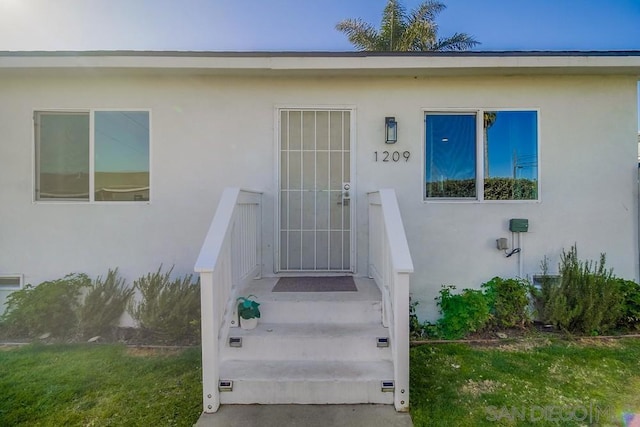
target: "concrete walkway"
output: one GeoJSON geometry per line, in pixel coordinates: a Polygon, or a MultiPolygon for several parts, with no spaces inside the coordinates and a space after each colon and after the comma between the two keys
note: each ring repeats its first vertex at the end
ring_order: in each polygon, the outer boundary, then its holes
{"type": "Polygon", "coordinates": [[[222,405],[216,414],[202,414],[195,427],[287,427],[292,426],[319,427],[413,427],[409,413],[397,413],[392,405],[372,405],[364,404],[360,405],[222,405]]]}

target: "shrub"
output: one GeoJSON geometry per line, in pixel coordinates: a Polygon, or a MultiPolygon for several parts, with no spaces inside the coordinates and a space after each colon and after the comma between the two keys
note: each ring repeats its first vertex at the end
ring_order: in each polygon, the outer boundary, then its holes
{"type": "Polygon", "coordinates": [[[517,326],[524,327],[531,322],[531,312],[529,308],[529,296],[531,292],[531,285],[526,280],[509,278],[510,279],[503,279],[499,277],[495,277],[482,285],[485,293],[494,325],[500,328],[509,328],[517,326]]]}
{"type": "Polygon", "coordinates": [[[104,280],[100,276],[95,280],[90,289],[86,294],[78,311],[79,325],[79,335],[84,338],[100,335],[113,335],[114,328],[117,326],[118,322],[134,292],[134,288],[126,286],[124,279],[118,276],[118,268],[114,270],[109,270],[104,280]]]}
{"type": "Polygon", "coordinates": [[[617,325],[620,327],[627,330],[636,330],[640,329],[640,286],[639,284],[629,280],[617,279],[618,285],[622,294],[623,302],[622,314],[617,325]]]}
{"type": "Polygon", "coordinates": [[[143,330],[154,339],[164,343],[191,343],[198,342],[200,334],[200,290],[199,283],[192,284],[192,274],[171,281],[170,276],[172,269],[163,274],[161,265],[157,272],[147,274],[134,282],[134,286],[140,293],[140,301],[132,300],[129,306],[129,312],[143,330]]]}
{"type": "Polygon", "coordinates": [[[44,333],[50,333],[56,337],[64,338],[74,336],[77,330],[78,320],[77,311],[80,304],[79,299],[82,289],[90,285],[90,280],[86,274],[70,274],[60,279],[44,282],[35,287],[28,285],[24,288],[14,292],[9,295],[6,302],[6,310],[2,317],[2,321],[7,335],[15,337],[34,337],[44,333]]]}
{"type": "MultiPolygon", "coordinates": [[[[623,315],[623,294],[618,280],[613,275],[612,271],[605,268],[606,256],[602,253],[599,262],[587,261],[579,261],[577,254],[577,249],[575,245],[567,253],[563,250],[559,267],[560,279],[555,281],[549,280],[543,280],[541,293],[543,318],[547,321],[568,332],[588,334],[600,334],[612,329],[618,324],[623,315]]],[[[546,267],[543,260],[543,271],[546,276],[546,267]]]]}
{"type": "Polygon", "coordinates": [[[478,331],[485,328],[490,318],[489,304],[487,298],[480,290],[464,289],[460,294],[454,294],[450,291],[457,289],[452,285],[445,285],[440,291],[440,296],[436,298],[442,317],[437,321],[438,335],[446,339],[456,339],[461,338],[470,333],[478,331]]]}
{"type": "Polygon", "coordinates": [[[437,326],[429,322],[420,322],[416,312],[416,309],[420,302],[414,300],[410,295],[409,306],[409,320],[410,340],[419,340],[431,336],[435,337],[439,336],[437,326]]]}

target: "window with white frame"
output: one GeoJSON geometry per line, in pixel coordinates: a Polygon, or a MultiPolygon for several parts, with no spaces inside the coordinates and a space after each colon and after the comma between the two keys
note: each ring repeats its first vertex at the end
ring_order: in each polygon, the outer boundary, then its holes
{"type": "Polygon", "coordinates": [[[37,111],[34,115],[36,157],[35,170],[35,201],[149,201],[149,177],[150,151],[149,111],[37,111]]]}
{"type": "Polygon", "coordinates": [[[22,275],[0,275],[0,291],[7,290],[18,290],[22,288],[23,280],[22,275]]]}
{"type": "Polygon", "coordinates": [[[538,200],[538,112],[533,110],[513,111],[509,110],[497,111],[493,110],[474,112],[430,112],[425,115],[426,140],[425,145],[425,200],[445,199],[480,200],[538,200]]]}

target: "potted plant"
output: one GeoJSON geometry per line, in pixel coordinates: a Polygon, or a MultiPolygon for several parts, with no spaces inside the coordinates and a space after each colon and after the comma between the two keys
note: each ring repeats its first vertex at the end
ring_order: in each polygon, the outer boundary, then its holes
{"type": "Polygon", "coordinates": [[[240,320],[240,327],[247,330],[255,328],[260,317],[259,303],[252,299],[257,297],[254,295],[249,295],[246,297],[241,297],[237,298],[238,305],[237,309],[240,320]]]}

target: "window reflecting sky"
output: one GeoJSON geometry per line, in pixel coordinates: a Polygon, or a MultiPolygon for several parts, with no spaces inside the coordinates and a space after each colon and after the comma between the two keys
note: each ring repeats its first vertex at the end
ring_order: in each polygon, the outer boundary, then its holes
{"type": "Polygon", "coordinates": [[[537,111],[498,111],[494,123],[487,129],[489,161],[489,177],[503,177],[537,179],[537,111]]]}
{"type": "Polygon", "coordinates": [[[97,111],[95,115],[95,172],[145,172],[149,170],[149,113],[144,111],[97,111]]]}
{"type": "Polygon", "coordinates": [[[449,180],[472,179],[476,177],[476,114],[427,114],[426,119],[427,135],[426,172],[427,182],[437,182],[449,180]]]}

